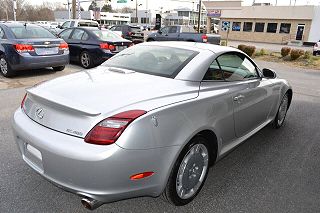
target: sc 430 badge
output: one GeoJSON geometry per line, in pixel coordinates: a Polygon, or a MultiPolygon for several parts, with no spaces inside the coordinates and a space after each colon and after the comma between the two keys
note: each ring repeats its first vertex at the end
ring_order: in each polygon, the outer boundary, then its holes
{"type": "Polygon", "coordinates": [[[65,131],[71,134],[79,136],[83,136],[83,133],[81,132],[70,129],[68,129],[65,131]]]}

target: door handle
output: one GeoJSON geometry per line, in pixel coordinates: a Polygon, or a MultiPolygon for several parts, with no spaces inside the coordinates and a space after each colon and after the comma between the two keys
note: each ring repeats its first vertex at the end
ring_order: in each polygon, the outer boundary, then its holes
{"type": "Polygon", "coordinates": [[[246,96],[242,95],[237,95],[239,96],[236,96],[232,99],[235,101],[240,101],[241,100],[246,96]]]}

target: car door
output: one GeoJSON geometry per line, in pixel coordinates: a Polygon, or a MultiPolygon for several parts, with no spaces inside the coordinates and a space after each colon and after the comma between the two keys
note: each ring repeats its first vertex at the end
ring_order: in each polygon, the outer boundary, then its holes
{"type": "Polygon", "coordinates": [[[77,61],[79,60],[80,52],[81,54],[83,44],[82,43],[82,37],[84,34],[85,33],[84,30],[80,29],[74,29],[74,30],[71,35],[68,43],[69,45],[69,50],[72,55],[72,60],[77,61]]]}
{"type": "Polygon", "coordinates": [[[261,78],[256,65],[248,57],[241,53],[237,52],[229,52],[218,57],[217,62],[220,66],[222,78],[226,81],[231,82],[238,88],[233,95],[234,121],[235,131],[237,137],[242,137],[267,121],[268,115],[272,106],[272,89],[269,79],[261,78]]]}
{"type": "Polygon", "coordinates": [[[157,34],[156,39],[158,41],[166,41],[167,39],[169,27],[164,27],[160,29],[157,34]]]}
{"type": "Polygon", "coordinates": [[[60,39],[61,38],[65,40],[64,41],[68,43],[69,47],[69,54],[70,60],[73,60],[74,56],[74,54],[75,53],[71,52],[70,47],[71,46],[70,43],[70,36],[73,30],[74,29],[67,29],[63,31],[59,34],[60,39]]]}
{"type": "Polygon", "coordinates": [[[168,33],[166,39],[168,41],[174,41],[178,40],[179,33],[178,31],[179,27],[177,26],[170,26],[168,29],[168,33]]]}

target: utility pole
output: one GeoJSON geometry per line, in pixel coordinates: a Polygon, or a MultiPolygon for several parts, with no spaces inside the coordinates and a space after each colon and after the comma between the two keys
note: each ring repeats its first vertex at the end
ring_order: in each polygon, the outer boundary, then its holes
{"type": "Polygon", "coordinates": [[[202,5],[202,0],[199,0],[199,7],[198,22],[198,33],[200,33],[200,27],[201,19],[202,5]]]}
{"type": "Polygon", "coordinates": [[[137,24],[138,22],[138,0],[136,0],[136,20],[135,20],[137,24]]]}
{"type": "Polygon", "coordinates": [[[13,0],[13,9],[14,21],[16,21],[16,11],[17,7],[16,0],[13,0]]]}
{"type": "Polygon", "coordinates": [[[72,19],[76,19],[76,0],[72,0],[72,19]]]}

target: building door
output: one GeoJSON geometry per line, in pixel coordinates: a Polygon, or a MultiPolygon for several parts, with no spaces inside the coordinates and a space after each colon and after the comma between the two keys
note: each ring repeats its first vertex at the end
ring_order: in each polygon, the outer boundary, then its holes
{"type": "Polygon", "coordinates": [[[303,36],[305,25],[298,25],[297,30],[296,36],[296,40],[303,40],[303,36]]]}

